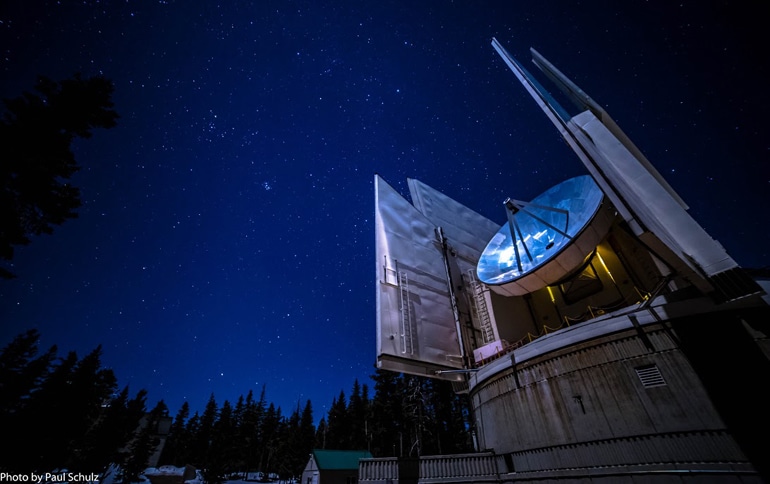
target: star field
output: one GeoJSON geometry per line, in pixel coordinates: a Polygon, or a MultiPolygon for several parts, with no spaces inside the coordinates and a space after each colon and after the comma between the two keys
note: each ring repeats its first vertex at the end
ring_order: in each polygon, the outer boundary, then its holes
{"type": "Polygon", "coordinates": [[[102,75],[114,81],[118,126],[75,143],[75,156],[82,168],[73,180],[84,196],[79,216],[17,251],[12,268],[19,278],[0,282],[0,345],[31,326],[40,329],[43,349],[52,344],[82,355],[102,343],[104,364],[114,369],[121,385],[148,389],[150,403],[163,398],[174,413],[185,399],[198,411],[213,392],[219,403],[265,387],[267,398],[287,412],[309,397],[319,420],[340,390],[349,391],[355,379],[368,384],[374,361],[373,175],[377,173],[406,195],[406,177],[418,178],[499,223],[503,217],[502,200],[509,196],[524,200],[585,171],[489,45],[496,36],[515,57],[529,65],[529,46],[538,50],[603,106],[691,206],[691,213],[744,267],[767,267],[770,193],[767,57],[759,51],[758,6],[729,7],[728,2],[650,2],[610,7],[601,2],[360,2],[61,1],[11,0],[0,5],[0,96],[11,99],[32,88],[38,74],[59,80],[75,74],[102,75]]]}

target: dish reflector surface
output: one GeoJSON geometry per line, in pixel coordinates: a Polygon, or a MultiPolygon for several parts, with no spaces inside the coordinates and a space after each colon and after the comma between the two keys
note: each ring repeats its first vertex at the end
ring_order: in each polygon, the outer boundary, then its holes
{"type": "Polygon", "coordinates": [[[586,175],[567,180],[555,186],[538,196],[529,204],[519,202],[517,206],[521,209],[511,217],[509,212],[509,222],[504,224],[487,245],[478,262],[477,273],[480,280],[487,284],[498,285],[509,283],[523,277],[554,258],[573,242],[575,238],[593,219],[602,203],[603,193],[590,176],[586,175]],[[513,229],[517,236],[512,237],[512,225],[519,230],[513,229]]]}

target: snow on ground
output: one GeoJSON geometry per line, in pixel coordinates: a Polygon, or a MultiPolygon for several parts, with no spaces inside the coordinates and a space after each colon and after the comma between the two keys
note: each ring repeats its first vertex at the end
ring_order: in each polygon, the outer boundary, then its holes
{"type": "MultiPolygon", "coordinates": [[[[120,473],[120,467],[113,465],[102,475],[100,479],[91,481],[89,480],[77,479],[74,481],[69,481],[64,478],[47,481],[43,479],[33,481],[39,484],[118,484],[120,473]]],[[[237,478],[233,475],[234,478],[225,480],[222,484],[251,484],[263,482],[272,482],[278,484],[292,484],[298,482],[295,480],[279,480],[277,475],[271,475],[269,479],[264,479],[262,473],[256,472],[252,472],[245,475],[239,473],[237,478]]],[[[185,467],[164,466],[157,468],[152,467],[146,469],[140,476],[140,480],[131,484],[152,484],[150,478],[156,476],[176,476],[180,477],[184,476],[185,467]]],[[[185,480],[183,484],[206,484],[199,470],[195,470],[195,477],[185,480]]],[[[57,477],[61,474],[67,476],[67,470],[63,471],[57,471],[57,477]]]]}
{"type": "MultiPolygon", "coordinates": [[[[256,482],[274,482],[278,484],[289,484],[297,481],[287,480],[279,480],[277,475],[272,475],[267,479],[263,479],[263,474],[258,472],[246,473],[245,477],[242,473],[238,474],[238,478],[229,479],[225,480],[223,484],[252,484],[256,482]]],[[[154,476],[183,476],[185,471],[184,467],[162,466],[159,468],[148,468],[143,473],[144,481],[140,484],[150,484],[149,479],[154,476]]],[[[200,471],[196,470],[196,478],[185,480],[185,484],[205,484],[200,471]]],[[[102,482],[99,484],[114,484],[102,482]]]]}

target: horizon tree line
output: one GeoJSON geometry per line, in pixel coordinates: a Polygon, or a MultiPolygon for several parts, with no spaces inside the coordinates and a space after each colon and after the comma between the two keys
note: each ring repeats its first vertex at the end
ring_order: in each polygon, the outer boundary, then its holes
{"type": "Polygon", "coordinates": [[[370,399],[368,386],[355,379],[348,398],[343,390],[333,400],[326,415],[315,426],[312,402],[308,399],[302,408],[298,403],[289,416],[284,415],[280,407],[267,403],[264,386],[258,400],[250,390],[246,397],[240,396],[234,406],[226,399],[220,407],[212,393],[202,413],[195,412],[191,417],[189,404],[184,402],[174,420],[159,463],[178,466],[189,464],[201,469],[207,482],[220,482],[230,475],[260,472],[285,479],[300,476],[313,449],[368,450],[376,457],[392,457],[473,452],[469,420],[470,407],[467,396],[454,394],[450,383],[375,369],[373,376],[375,393],[370,399]]]}
{"type": "Polygon", "coordinates": [[[101,366],[102,350],[99,346],[81,359],[73,351],[62,357],[57,356],[57,347],[53,346],[38,356],[39,333],[34,328],[17,336],[0,351],[0,427],[10,444],[0,455],[0,471],[21,474],[52,472],[58,469],[87,473],[97,472],[103,473],[114,463],[122,469],[121,482],[136,481],[157,443],[152,427],[168,410],[162,399],[149,414],[146,409],[147,392],[141,389],[131,398],[128,386],[118,392],[117,379],[112,370],[101,366]],[[139,425],[143,417],[146,424],[139,425]]]}
{"type": "MultiPolygon", "coordinates": [[[[468,398],[453,392],[450,383],[380,370],[374,370],[374,396],[370,397],[369,387],[355,379],[348,397],[342,389],[316,426],[311,401],[299,404],[287,415],[267,400],[264,386],[258,399],[251,390],[233,405],[226,399],[220,406],[212,393],[202,412],[191,413],[190,405],[184,401],[172,422],[158,465],[189,465],[202,469],[206,482],[220,482],[233,473],[261,472],[286,478],[300,476],[313,449],[368,450],[376,457],[391,457],[472,452],[468,398]]],[[[33,329],[19,335],[0,351],[0,426],[15,445],[0,455],[0,471],[17,473],[50,472],[56,469],[67,469],[74,472],[106,472],[111,465],[120,466],[119,482],[136,482],[159,444],[158,426],[161,419],[170,419],[168,409],[162,399],[152,410],[147,411],[147,391],[141,388],[132,398],[128,386],[118,391],[115,373],[101,365],[102,348],[98,347],[81,359],[74,351],[60,358],[55,345],[38,355],[39,333],[33,329]]]]}

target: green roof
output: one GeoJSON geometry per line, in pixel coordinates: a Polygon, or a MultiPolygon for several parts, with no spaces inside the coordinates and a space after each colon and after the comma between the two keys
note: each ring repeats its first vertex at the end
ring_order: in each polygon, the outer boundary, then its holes
{"type": "Polygon", "coordinates": [[[358,469],[358,460],[362,458],[373,458],[372,454],[368,451],[364,450],[332,450],[314,449],[312,453],[314,457],[316,464],[320,470],[331,470],[358,469]]]}

